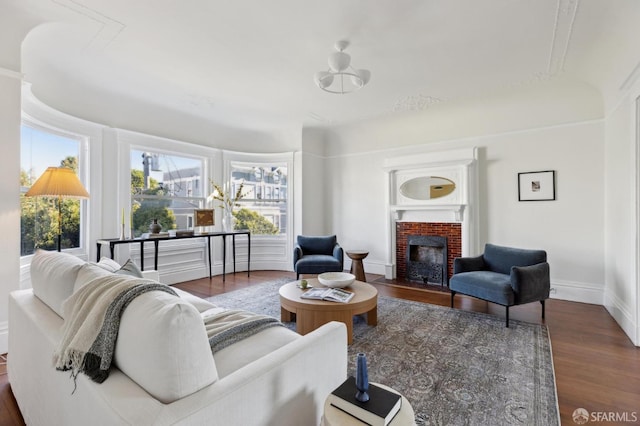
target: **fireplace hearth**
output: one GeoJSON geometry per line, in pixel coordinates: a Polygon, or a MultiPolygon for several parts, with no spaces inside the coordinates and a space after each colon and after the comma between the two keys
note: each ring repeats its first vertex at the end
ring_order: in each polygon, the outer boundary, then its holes
{"type": "Polygon", "coordinates": [[[447,254],[447,238],[442,236],[422,235],[408,235],[407,240],[406,263],[406,280],[413,282],[418,282],[426,284],[434,284],[442,286],[448,286],[448,280],[447,267],[448,263],[447,254]]]}

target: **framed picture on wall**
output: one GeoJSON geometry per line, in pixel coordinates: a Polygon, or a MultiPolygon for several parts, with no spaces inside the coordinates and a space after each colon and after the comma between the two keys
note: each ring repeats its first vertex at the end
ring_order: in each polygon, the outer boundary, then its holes
{"type": "Polygon", "coordinates": [[[543,171],[518,173],[518,191],[519,201],[546,201],[555,200],[555,171],[543,171]]]}

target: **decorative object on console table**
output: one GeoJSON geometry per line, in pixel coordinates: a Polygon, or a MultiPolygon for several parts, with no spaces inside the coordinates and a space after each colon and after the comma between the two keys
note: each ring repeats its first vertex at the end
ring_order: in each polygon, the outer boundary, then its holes
{"type": "Polygon", "coordinates": [[[121,224],[121,233],[120,238],[121,240],[125,240],[126,239],[125,230],[125,210],[123,207],[122,211],[121,224]]]}
{"type": "Polygon", "coordinates": [[[215,224],[214,215],[214,209],[194,209],[194,226],[199,228],[202,227],[212,226],[215,224]]]}
{"type": "Polygon", "coordinates": [[[402,399],[400,394],[385,389],[372,383],[369,386],[369,393],[370,399],[366,402],[360,402],[354,397],[357,391],[356,382],[356,378],[350,376],[345,382],[332,392],[329,399],[331,405],[360,420],[372,426],[385,426],[389,424],[400,410],[402,405],[402,399]]]}
{"type": "Polygon", "coordinates": [[[234,228],[234,219],[233,214],[225,211],[223,214],[222,223],[222,227],[224,232],[232,232],[234,228]]]}
{"type": "Polygon", "coordinates": [[[158,234],[162,230],[162,226],[158,223],[158,219],[154,219],[156,218],[152,219],[152,222],[149,227],[149,230],[151,234],[158,234]]]}
{"type": "Polygon", "coordinates": [[[365,402],[369,401],[369,396],[367,392],[369,388],[368,374],[367,367],[367,359],[365,353],[358,353],[356,357],[356,385],[357,391],[355,395],[356,399],[361,402],[365,402]]]}
{"type": "Polygon", "coordinates": [[[215,200],[221,203],[220,207],[223,209],[222,226],[224,232],[233,232],[233,212],[235,207],[240,207],[239,201],[247,194],[242,193],[244,186],[244,182],[240,183],[236,191],[234,196],[231,195],[230,184],[226,184],[227,189],[223,191],[222,187],[211,181],[213,191],[206,200],[209,201],[215,200]]]}
{"type": "Polygon", "coordinates": [[[519,201],[548,201],[555,200],[555,171],[552,170],[548,171],[530,172],[518,173],[518,191],[519,201]]]}

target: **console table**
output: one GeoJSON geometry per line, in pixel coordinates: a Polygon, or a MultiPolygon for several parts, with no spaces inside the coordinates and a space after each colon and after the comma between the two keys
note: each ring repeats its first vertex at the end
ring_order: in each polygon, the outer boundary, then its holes
{"type": "Polygon", "coordinates": [[[209,270],[209,277],[212,278],[211,245],[211,237],[221,237],[223,244],[223,260],[222,264],[223,270],[223,282],[225,281],[226,267],[226,236],[232,236],[234,274],[236,271],[236,254],[235,237],[238,235],[246,235],[248,243],[247,276],[250,276],[251,235],[249,231],[238,230],[229,232],[214,232],[189,235],[152,237],[146,238],[118,239],[120,238],[97,239],[97,261],[99,261],[101,256],[101,248],[102,244],[109,244],[111,260],[114,258],[115,246],[119,244],[140,244],[141,270],[144,270],[144,243],[149,242],[154,242],[154,269],[158,270],[158,250],[160,241],[167,241],[190,238],[207,238],[207,243],[209,270]]]}

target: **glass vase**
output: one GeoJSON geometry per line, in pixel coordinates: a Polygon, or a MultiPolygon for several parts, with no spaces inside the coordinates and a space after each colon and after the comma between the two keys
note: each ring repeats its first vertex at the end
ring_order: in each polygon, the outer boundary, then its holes
{"type": "Polygon", "coordinates": [[[358,353],[356,360],[356,384],[357,392],[355,396],[356,400],[361,402],[365,402],[369,401],[369,396],[368,394],[369,384],[367,366],[367,359],[365,353],[358,353]]]}
{"type": "Polygon", "coordinates": [[[232,213],[226,211],[223,215],[222,220],[222,224],[223,232],[229,232],[233,231],[233,218],[234,220],[232,213]]]}

